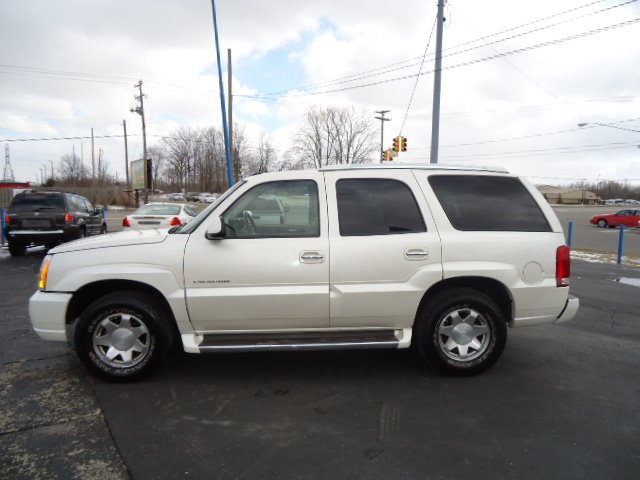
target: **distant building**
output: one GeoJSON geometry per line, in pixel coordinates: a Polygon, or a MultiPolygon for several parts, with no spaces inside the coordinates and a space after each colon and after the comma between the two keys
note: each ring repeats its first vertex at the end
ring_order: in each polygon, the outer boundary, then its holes
{"type": "Polygon", "coordinates": [[[595,205],[600,203],[601,199],[592,192],[581,188],[569,188],[546,185],[538,185],[537,187],[540,192],[550,204],[574,204],[595,205]]]}

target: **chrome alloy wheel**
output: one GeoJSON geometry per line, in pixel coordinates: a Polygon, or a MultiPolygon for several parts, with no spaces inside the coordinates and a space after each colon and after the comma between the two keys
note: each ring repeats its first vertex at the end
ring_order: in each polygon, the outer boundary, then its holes
{"type": "Polygon", "coordinates": [[[101,320],[96,326],[92,336],[93,350],[101,361],[114,368],[124,368],[131,367],[141,362],[150,350],[151,340],[148,328],[140,319],[129,313],[120,312],[110,314],[101,320]]]}
{"type": "Polygon", "coordinates": [[[491,339],[491,330],[487,321],[478,311],[470,308],[456,308],[446,314],[440,322],[437,329],[438,343],[441,350],[448,357],[456,361],[470,361],[475,359],[484,353],[488,347],[491,339]]]}

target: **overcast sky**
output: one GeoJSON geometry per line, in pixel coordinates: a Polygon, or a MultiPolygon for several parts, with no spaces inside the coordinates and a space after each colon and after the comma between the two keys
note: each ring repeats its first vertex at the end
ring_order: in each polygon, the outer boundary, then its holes
{"type": "MultiPolygon", "coordinates": [[[[453,0],[446,3],[445,16],[441,111],[440,164],[500,165],[537,183],[561,184],[579,180],[614,179],[640,185],[640,2],[635,0],[579,0],[520,2],[501,0],[453,0]]],[[[41,169],[73,150],[91,163],[91,140],[14,141],[22,139],[89,136],[92,127],[96,136],[122,135],[122,120],[128,123],[130,161],[142,155],[140,116],[128,111],[135,105],[133,84],[143,79],[149,146],[179,126],[221,126],[211,0],[1,0],[0,5],[0,140],[9,146],[13,170],[18,180],[34,181],[41,169]]],[[[245,126],[254,145],[262,131],[270,136],[280,154],[290,147],[302,114],[310,105],[353,106],[374,118],[376,110],[389,110],[392,121],[385,123],[385,149],[400,131],[408,140],[409,151],[400,155],[401,162],[429,162],[435,33],[428,45],[436,13],[436,0],[349,0],[272,0],[217,0],[225,89],[227,47],[233,51],[234,119],[245,126]]],[[[124,143],[122,138],[95,138],[96,156],[100,148],[113,173],[124,178],[124,143]]]]}

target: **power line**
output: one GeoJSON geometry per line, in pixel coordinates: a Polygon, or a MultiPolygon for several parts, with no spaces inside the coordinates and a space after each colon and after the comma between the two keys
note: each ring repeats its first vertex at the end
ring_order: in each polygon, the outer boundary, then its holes
{"type": "MultiPolygon", "coordinates": [[[[418,64],[414,63],[390,69],[390,67],[395,67],[421,59],[423,57],[418,56],[409,59],[378,67],[358,73],[336,78],[336,79],[328,81],[300,87],[296,87],[285,90],[270,92],[263,95],[274,96],[287,93],[293,90],[303,90],[301,91],[314,90],[323,87],[359,80],[397,71],[417,65],[418,64]],[[379,70],[386,70],[381,72],[379,70]]],[[[607,0],[599,0],[567,10],[504,30],[488,35],[483,36],[454,46],[443,49],[443,52],[451,51],[467,45],[471,44],[525,27],[531,25],[573,12],[602,2],[607,0]]],[[[589,15],[601,12],[608,9],[590,13],[589,15]]],[[[479,48],[488,44],[484,44],[473,48],[479,48]]],[[[453,54],[443,55],[448,56],[453,54]]]]}
{"type": "MultiPolygon", "coordinates": [[[[640,18],[636,18],[626,21],[591,30],[541,43],[536,44],[493,55],[448,66],[442,69],[447,70],[481,63],[514,54],[521,53],[578,39],[612,30],[626,26],[632,25],[639,22],[640,18]]],[[[290,97],[295,97],[314,96],[368,87],[410,79],[419,76],[434,73],[432,70],[418,74],[411,74],[382,80],[365,84],[344,87],[317,92],[303,93],[290,95],[290,97]]],[[[236,95],[236,96],[248,98],[265,98],[258,95],[236,95]]]]}
{"type": "MultiPolygon", "coordinates": [[[[70,140],[78,140],[91,139],[91,136],[70,136],[68,137],[57,137],[35,138],[24,138],[4,139],[0,139],[0,142],[28,142],[47,141],[70,140]]],[[[121,138],[125,136],[121,134],[119,135],[109,135],[95,136],[92,138],[121,138]]],[[[137,136],[137,134],[129,134],[128,137],[137,136]]]]}
{"type": "Polygon", "coordinates": [[[403,121],[399,131],[398,136],[401,136],[403,130],[406,122],[408,113],[410,109],[419,80],[427,53],[438,18],[436,15],[433,23],[431,31],[429,35],[428,41],[426,46],[424,52],[416,80],[413,87],[409,100],[405,113],[403,121]]]}
{"type": "MultiPolygon", "coordinates": [[[[291,89],[265,93],[258,95],[238,95],[248,97],[271,97],[297,91],[302,91],[315,90],[323,86],[328,86],[348,83],[397,71],[419,65],[421,63],[411,63],[411,64],[388,69],[378,73],[374,73],[366,74],[369,72],[376,72],[387,67],[383,67],[345,77],[336,80],[310,86],[293,88],[291,89]]],[[[578,19],[597,14],[633,3],[639,0],[627,0],[626,2],[565,20],[564,21],[544,26],[531,30],[471,47],[466,49],[442,55],[445,58],[464,53],[533,33],[574,21],[578,19]]],[[[534,21],[517,27],[493,34],[482,37],[478,39],[445,49],[444,51],[451,51],[468,44],[514,30],[538,22],[534,21]]],[[[389,65],[392,66],[399,65],[421,59],[423,57],[415,57],[415,58],[389,65]]],[[[306,95],[313,95],[318,93],[311,92],[306,95]]],[[[601,0],[588,5],[600,3],[601,0]]],[[[344,87],[347,89],[360,87],[344,87]]],[[[566,12],[574,11],[577,9],[571,9],[566,12]]],[[[296,94],[296,96],[301,96],[306,94],[296,94]]],[[[551,18],[555,16],[545,17],[545,19],[551,18]]],[[[331,90],[330,92],[339,91],[337,90],[331,90]]]]}

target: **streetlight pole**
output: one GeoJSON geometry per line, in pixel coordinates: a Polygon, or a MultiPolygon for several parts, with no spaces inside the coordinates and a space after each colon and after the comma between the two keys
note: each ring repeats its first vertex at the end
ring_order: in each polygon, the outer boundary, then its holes
{"type": "Polygon", "coordinates": [[[374,111],[381,116],[375,117],[375,118],[381,121],[381,131],[380,154],[380,163],[383,163],[384,158],[383,154],[384,132],[384,122],[392,120],[389,118],[385,118],[385,114],[391,112],[388,110],[382,110],[380,111],[374,111]]]}

